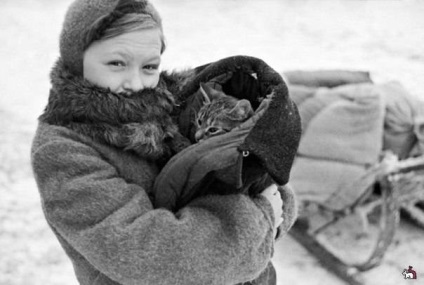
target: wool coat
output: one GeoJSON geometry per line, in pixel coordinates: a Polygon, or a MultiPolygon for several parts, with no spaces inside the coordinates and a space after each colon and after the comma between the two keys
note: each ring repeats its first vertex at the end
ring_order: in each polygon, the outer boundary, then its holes
{"type": "MultiPolygon", "coordinates": [[[[154,182],[163,164],[162,158],[172,153],[172,147],[165,145],[158,146],[136,132],[144,128],[133,121],[137,111],[143,113],[143,109],[137,110],[134,106],[143,105],[92,85],[84,79],[73,76],[59,60],[51,75],[52,87],[48,104],[40,120],[31,151],[32,166],[40,194],[44,213],[48,223],[72,262],[78,281],[83,284],[234,284],[256,280],[249,284],[275,284],[275,271],[270,262],[273,253],[274,237],[273,227],[275,219],[271,205],[263,196],[251,197],[242,194],[220,195],[209,195],[198,197],[176,212],[154,208],[150,197],[154,182]]],[[[156,90],[151,90],[153,97],[160,96],[169,97],[177,82],[183,81],[185,75],[170,76],[162,74],[161,82],[156,90]]],[[[152,116],[143,120],[159,121],[163,129],[161,133],[164,140],[175,138],[175,129],[168,117],[152,116]]],[[[293,208],[289,216],[295,217],[293,208]]]]}

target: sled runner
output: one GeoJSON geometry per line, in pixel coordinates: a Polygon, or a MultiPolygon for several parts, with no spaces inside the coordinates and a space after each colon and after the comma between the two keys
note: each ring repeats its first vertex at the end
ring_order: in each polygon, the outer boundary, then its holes
{"type": "MultiPolygon", "coordinates": [[[[291,231],[290,234],[316,257],[322,265],[349,284],[363,284],[361,280],[360,272],[369,270],[379,265],[382,261],[383,257],[394,238],[399,221],[400,211],[401,205],[409,204],[414,199],[420,198],[422,202],[422,193],[417,193],[423,189],[423,179],[418,177],[416,180],[420,179],[420,188],[410,189],[409,193],[405,193],[407,189],[402,189],[402,185],[406,178],[409,182],[412,175],[419,173],[423,176],[424,164],[424,156],[414,158],[410,158],[402,161],[395,160],[391,162],[390,168],[382,171],[378,176],[376,183],[380,189],[378,197],[371,192],[375,189],[370,188],[351,208],[333,213],[333,219],[316,229],[311,230],[308,223],[308,215],[312,215],[315,213],[303,213],[303,216],[298,219],[291,231]],[[362,211],[366,215],[370,214],[375,208],[379,208],[380,214],[377,226],[379,231],[372,250],[368,257],[363,262],[351,263],[347,262],[323,244],[318,241],[318,235],[327,228],[333,226],[340,220],[349,216],[362,211]]],[[[411,206],[410,207],[422,215],[420,211],[411,206]]],[[[423,221],[418,218],[419,223],[423,221]]],[[[351,245],[346,244],[347,248],[351,245]]]]}

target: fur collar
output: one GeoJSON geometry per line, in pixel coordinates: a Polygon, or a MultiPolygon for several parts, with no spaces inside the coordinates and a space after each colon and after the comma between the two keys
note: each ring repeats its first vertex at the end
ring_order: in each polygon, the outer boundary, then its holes
{"type": "Polygon", "coordinates": [[[69,128],[96,141],[129,151],[132,151],[145,158],[153,160],[168,157],[172,151],[169,143],[178,133],[178,128],[171,118],[171,114],[176,104],[173,96],[165,87],[164,80],[161,80],[157,88],[151,89],[145,89],[130,96],[114,93],[107,89],[96,86],[84,79],[73,75],[65,67],[60,58],[51,72],[51,80],[52,86],[50,93],[48,104],[40,117],[40,121],[69,128]]]}

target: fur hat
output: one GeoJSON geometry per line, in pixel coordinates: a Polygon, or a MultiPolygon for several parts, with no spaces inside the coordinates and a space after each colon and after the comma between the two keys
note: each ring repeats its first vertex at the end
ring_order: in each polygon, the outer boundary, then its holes
{"type": "Polygon", "coordinates": [[[75,0],[69,8],[66,14],[60,38],[60,55],[66,67],[75,75],[82,75],[83,71],[83,54],[86,48],[94,41],[99,39],[104,31],[108,28],[113,21],[129,13],[149,14],[162,31],[162,25],[160,16],[152,4],[145,0],[75,0]],[[90,33],[90,37],[86,36],[90,33]]]}

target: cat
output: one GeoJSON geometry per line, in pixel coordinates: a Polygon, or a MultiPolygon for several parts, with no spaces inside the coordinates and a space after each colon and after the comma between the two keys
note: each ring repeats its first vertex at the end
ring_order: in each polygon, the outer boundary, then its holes
{"type": "MultiPolygon", "coordinates": [[[[205,102],[198,112],[196,118],[196,127],[195,138],[197,142],[205,140],[212,137],[227,133],[253,116],[254,112],[250,102],[245,99],[238,99],[223,92],[213,88],[208,85],[201,83],[199,91],[203,94],[205,102]]],[[[257,157],[251,155],[243,158],[243,174],[242,178],[243,186],[240,192],[248,193],[253,196],[258,194],[274,182],[271,177],[267,174],[265,169],[257,157]]],[[[220,192],[231,192],[231,190],[226,189],[224,185],[220,185],[217,189],[221,187],[220,192]]]]}
{"type": "Polygon", "coordinates": [[[195,124],[196,128],[195,135],[195,140],[199,142],[211,137],[227,133],[248,119],[253,116],[254,112],[250,102],[245,99],[238,99],[226,94],[223,92],[213,88],[207,84],[201,83],[199,91],[203,94],[205,102],[198,112],[195,118],[195,124]]]}

